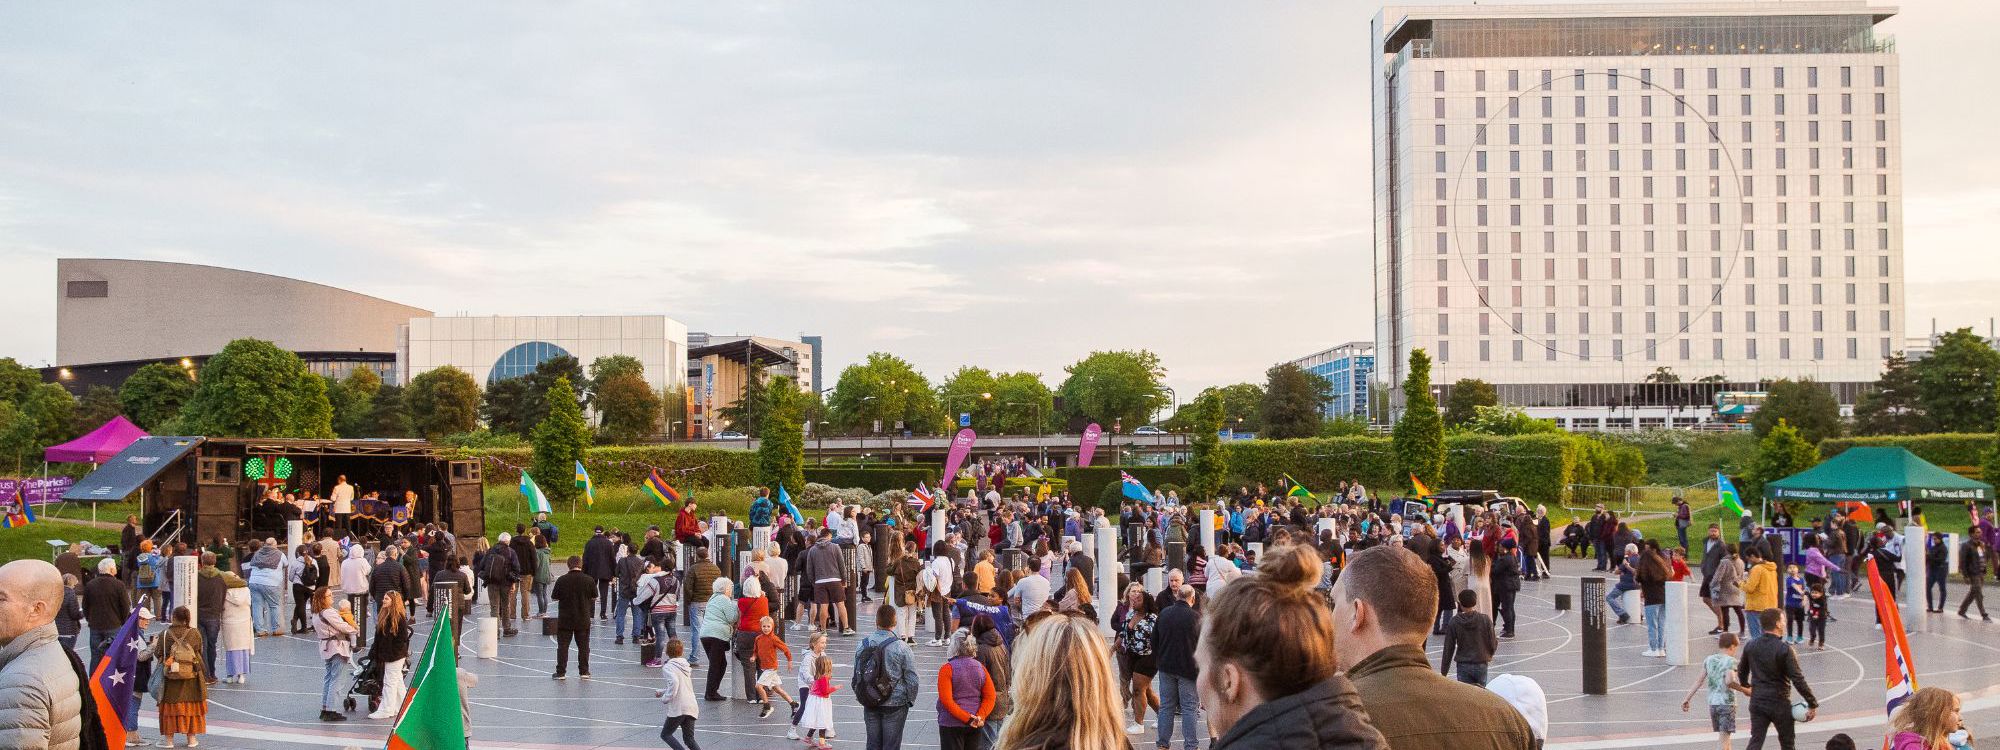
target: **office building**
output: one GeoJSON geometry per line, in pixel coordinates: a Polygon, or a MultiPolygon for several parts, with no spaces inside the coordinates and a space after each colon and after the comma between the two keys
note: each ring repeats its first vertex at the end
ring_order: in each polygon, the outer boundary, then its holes
{"type": "Polygon", "coordinates": [[[398,362],[406,380],[447,364],[469,373],[482,387],[498,381],[531,374],[542,361],[564,355],[576,357],[586,370],[597,357],[612,355],[634,356],[643,364],[645,381],[658,391],[683,388],[687,366],[687,329],[682,323],[662,315],[628,315],[620,316],[485,316],[412,318],[398,329],[398,362]]]}
{"type": "Polygon", "coordinates": [[[1373,342],[1358,341],[1345,343],[1289,362],[1309,372],[1319,375],[1329,381],[1328,401],[1323,410],[1323,416],[1329,419],[1346,418],[1356,416],[1369,417],[1370,376],[1374,367],[1373,342]]]}
{"type": "Polygon", "coordinates": [[[1699,413],[1643,386],[1711,378],[1750,385],[1784,376],[1825,381],[1848,404],[1904,339],[1899,69],[1892,39],[1874,30],[1896,11],[1855,0],[1385,7],[1372,27],[1376,320],[1377,386],[1396,389],[1414,348],[1432,355],[1434,385],[1475,377],[1494,384],[1503,402],[1606,428],[1700,421],[1699,413]]]}
{"type": "Polygon", "coordinates": [[[720,335],[702,332],[688,333],[689,349],[686,378],[690,393],[687,434],[695,438],[710,437],[724,431],[741,431],[753,426],[729,424],[714,413],[735,405],[741,398],[753,362],[763,382],[778,376],[791,378],[801,392],[816,393],[819,369],[819,336],[802,336],[797,340],[745,335],[720,335]]]}

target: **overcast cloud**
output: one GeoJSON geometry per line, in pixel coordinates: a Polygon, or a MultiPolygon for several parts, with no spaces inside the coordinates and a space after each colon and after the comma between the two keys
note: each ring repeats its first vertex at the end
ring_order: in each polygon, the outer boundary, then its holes
{"type": "MultiPolygon", "coordinates": [[[[962,364],[1039,371],[1054,385],[1064,365],[1095,349],[1147,347],[1161,354],[1183,399],[1205,385],[1259,379],[1269,364],[1372,335],[1367,26],[1378,6],[1353,2],[911,2],[838,3],[0,4],[0,274],[13,292],[0,297],[0,353],[40,365],[54,356],[54,259],[97,256],[200,262],[309,279],[451,314],[665,313],[700,331],[826,335],[829,376],[875,349],[902,353],[937,380],[962,364]]],[[[2000,158],[1991,144],[2000,108],[1985,92],[2000,65],[1993,4],[1924,0],[1885,25],[1903,56],[1910,333],[2000,316],[2000,158]]]]}

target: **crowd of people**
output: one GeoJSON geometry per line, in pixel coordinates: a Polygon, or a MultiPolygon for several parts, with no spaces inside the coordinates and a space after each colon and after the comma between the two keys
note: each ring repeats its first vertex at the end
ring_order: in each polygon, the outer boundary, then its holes
{"type": "MultiPolygon", "coordinates": [[[[1516,629],[1520,582],[1548,575],[1552,538],[1547,510],[1516,503],[1438,507],[1411,501],[1388,507],[1353,482],[1328,501],[1308,503],[1285,486],[1248,488],[1197,509],[1166,495],[1108,512],[1031,488],[1006,497],[996,482],[946,506],[945,525],[933,533],[911,507],[832,507],[815,520],[760,495],[740,525],[755,539],[743,569],[712,553],[720,544],[690,498],[667,531],[593,528],[579,556],[550,558],[560,529],[545,516],[467,545],[435,525],[365,539],[339,530],[286,551],[269,539],[209,549],[139,545],[128,570],[104,559],[84,583],[51,565],[17,561],[0,570],[28,588],[0,588],[0,637],[42,628],[58,656],[87,626],[92,664],[135,606],[147,626],[172,586],[168,560],[186,554],[200,561],[198,606],[171,611],[167,627],[145,644],[149,660],[174,666],[132,703],[155,700],[163,746],[204,734],[207,690],[219,681],[247,679],[258,638],[311,632],[324,667],[319,719],[346,721],[357,692],[379,720],[400,708],[416,621],[449,607],[462,623],[480,606],[502,639],[540,622],[558,642],[553,679],[589,678],[593,629],[606,626],[663,678],[661,741],[677,750],[698,747],[701,704],[738,700],[757,706],[757,721],[783,721],[788,737],[822,748],[836,735],[832,707],[849,696],[861,706],[867,748],[898,748],[923,685],[933,686],[938,745],[951,748],[1127,748],[1153,724],[1156,748],[1264,748],[1536,748],[1547,734],[1547,707],[1539,685],[1522,675],[1489,675],[1489,666],[1516,629]],[[859,635],[848,680],[835,680],[827,635],[859,635]],[[1118,558],[1100,561],[1078,541],[1085,533],[1118,535],[1118,558]],[[919,675],[915,649],[941,649],[936,673],[919,675]],[[279,608],[287,585],[298,604],[286,622],[279,608]],[[1435,663],[1424,652],[1433,637],[1444,647],[1435,663]],[[1100,566],[1115,585],[1101,591],[1100,566]]],[[[1700,564],[1703,599],[1715,606],[1717,649],[1690,696],[1707,688],[1712,724],[1728,742],[1735,694],[1749,695],[1753,750],[1771,728],[1792,748],[1792,692],[1817,707],[1791,645],[1822,642],[1833,571],[1812,562],[1780,573],[1756,533],[1732,546],[1711,526],[1700,564]]],[[[1686,550],[1641,538],[1610,515],[1601,563],[1620,577],[1608,603],[1624,622],[1623,592],[1638,590],[1648,628],[1647,656],[1665,656],[1659,627],[1665,582],[1689,578],[1686,550]]],[[[1931,750],[1946,704],[1923,692],[1905,731],[1931,750]]],[[[51,672],[48,655],[24,661],[18,639],[0,646],[0,688],[20,669],[51,672]]],[[[65,746],[60,720],[48,723],[47,747],[65,746]]],[[[0,702],[0,733],[20,727],[0,702]]]]}

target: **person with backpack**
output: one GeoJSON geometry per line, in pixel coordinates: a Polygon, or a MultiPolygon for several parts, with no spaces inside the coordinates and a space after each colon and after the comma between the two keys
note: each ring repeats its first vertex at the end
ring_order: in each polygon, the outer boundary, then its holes
{"type": "Polygon", "coordinates": [[[160,584],[164,574],[164,558],[154,550],[152,539],[141,539],[138,544],[138,553],[133,563],[133,581],[139,604],[155,611],[160,611],[162,600],[160,584]]]}
{"type": "Polygon", "coordinates": [[[522,569],[517,566],[510,543],[512,535],[502,532],[498,543],[485,553],[481,577],[488,589],[488,601],[492,616],[502,629],[502,635],[513,636],[519,632],[515,629],[512,591],[518,572],[522,569]]]}
{"type": "Polygon", "coordinates": [[[865,750],[893,750],[901,747],[903,730],[918,690],[918,675],[910,647],[894,632],[897,622],[897,606],[886,602],[876,609],[877,630],[862,639],[855,657],[851,686],[858,702],[862,705],[866,739],[865,750]]]}

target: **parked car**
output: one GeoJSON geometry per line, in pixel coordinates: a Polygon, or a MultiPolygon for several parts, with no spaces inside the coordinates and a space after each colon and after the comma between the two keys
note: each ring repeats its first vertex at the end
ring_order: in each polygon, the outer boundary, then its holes
{"type": "Polygon", "coordinates": [[[732,430],[718,433],[713,437],[717,440],[747,440],[748,436],[744,433],[732,430]]]}
{"type": "Polygon", "coordinates": [[[1146,425],[1135,428],[1132,434],[1139,435],[1154,435],[1169,434],[1166,430],[1154,425],[1146,425]]]}

